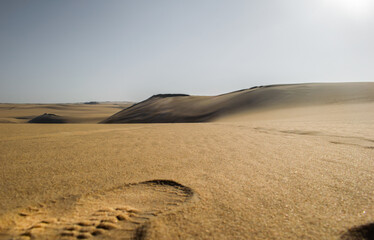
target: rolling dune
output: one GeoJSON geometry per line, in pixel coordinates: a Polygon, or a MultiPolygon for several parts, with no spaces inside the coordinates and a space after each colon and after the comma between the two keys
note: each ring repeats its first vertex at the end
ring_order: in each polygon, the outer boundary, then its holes
{"type": "Polygon", "coordinates": [[[63,122],[68,123],[97,123],[101,121],[119,110],[132,105],[132,103],[125,103],[106,103],[94,104],[90,103],[84,104],[4,104],[6,103],[0,104],[0,123],[26,123],[37,117],[40,117],[44,114],[51,114],[58,115],[63,122]]]}
{"type": "Polygon", "coordinates": [[[339,83],[323,84],[318,84],[273,85],[257,87],[211,97],[205,96],[161,95],[156,95],[144,101],[129,107],[115,114],[101,123],[163,123],[204,122],[214,120],[218,118],[243,111],[251,111],[266,110],[304,106],[368,102],[374,101],[374,83],[339,83]]]}

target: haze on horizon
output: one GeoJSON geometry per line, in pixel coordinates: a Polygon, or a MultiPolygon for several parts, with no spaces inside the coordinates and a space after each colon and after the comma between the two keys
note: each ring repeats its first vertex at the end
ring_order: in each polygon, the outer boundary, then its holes
{"type": "Polygon", "coordinates": [[[43,1],[5,0],[0,2],[0,102],[23,103],[27,102],[38,103],[100,101],[138,101],[158,93],[183,93],[203,95],[213,95],[250,87],[256,85],[309,82],[350,82],[374,81],[374,3],[369,0],[322,0],[306,1],[288,0],[272,1],[268,0],[258,1],[238,0],[174,1],[170,0],[148,1],[107,1],[89,0],[43,1]]]}

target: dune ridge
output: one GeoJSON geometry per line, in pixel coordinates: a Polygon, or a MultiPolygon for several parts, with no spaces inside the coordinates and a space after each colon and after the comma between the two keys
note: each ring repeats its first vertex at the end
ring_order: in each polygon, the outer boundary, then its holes
{"type": "Polygon", "coordinates": [[[139,103],[133,105],[121,111],[102,121],[101,123],[171,123],[204,122],[213,120],[220,117],[243,111],[250,111],[305,106],[349,103],[370,102],[374,101],[374,83],[312,83],[306,84],[272,85],[255,87],[215,96],[192,96],[180,94],[175,95],[171,94],[155,95],[139,103]]]}

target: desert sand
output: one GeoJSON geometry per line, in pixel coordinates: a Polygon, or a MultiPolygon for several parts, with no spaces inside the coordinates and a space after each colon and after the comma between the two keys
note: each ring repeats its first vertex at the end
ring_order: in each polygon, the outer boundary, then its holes
{"type": "Polygon", "coordinates": [[[78,104],[10,104],[0,103],[0,123],[26,123],[35,118],[44,114],[54,114],[60,117],[65,123],[96,123],[103,120],[122,109],[132,105],[132,103],[124,102],[107,102],[109,103],[87,104],[82,103],[78,104]]]}
{"type": "MultiPolygon", "coordinates": [[[[374,99],[373,83],[339,85],[336,89],[332,84],[327,92],[313,102],[310,96],[321,96],[317,89],[326,88],[318,84],[314,86],[304,85],[302,93],[288,92],[284,101],[264,90],[272,88],[258,88],[267,95],[258,94],[255,99],[263,100],[216,116],[208,122],[188,123],[116,124],[0,124],[0,239],[372,239],[374,226],[374,99]],[[278,106],[269,103],[280,102],[278,106]]],[[[198,117],[205,102],[197,99],[210,99],[209,104],[217,105],[211,97],[182,96],[174,98],[160,98],[166,109],[174,109],[174,99],[193,98],[195,105],[184,104],[183,113],[198,117]]],[[[220,97],[218,105],[230,106],[250,97],[244,95],[237,101],[225,101],[220,97]]],[[[90,119],[99,122],[105,119],[103,111],[96,118],[93,110],[90,119]]],[[[7,111],[1,110],[2,118],[15,121],[7,111]]],[[[26,109],[19,116],[40,115],[47,111],[35,114],[26,109]]],[[[282,92],[286,86],[273,87],[273,93],[282,92]]],[[[62,112],[48,111],[54,114],[71,116],[62,112]]],[[[118,112],[111,109],[106,117],[118,112]]],[[[150,116],[145,110],[140,116],[150,116]]]]}

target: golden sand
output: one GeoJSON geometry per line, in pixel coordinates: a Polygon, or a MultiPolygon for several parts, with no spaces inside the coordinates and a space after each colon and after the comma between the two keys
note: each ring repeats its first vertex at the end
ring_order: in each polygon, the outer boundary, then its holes
{"type": "Polygon", "coordinates": [[[373,231],[374,213],[374,103],[369,101],[365,103],[337,104],[258,111],[228,116],[209,123],[147,124],[61,124],[0,124],[0,239],[208,239],[352,239],[353,234],[373,231]]]}

